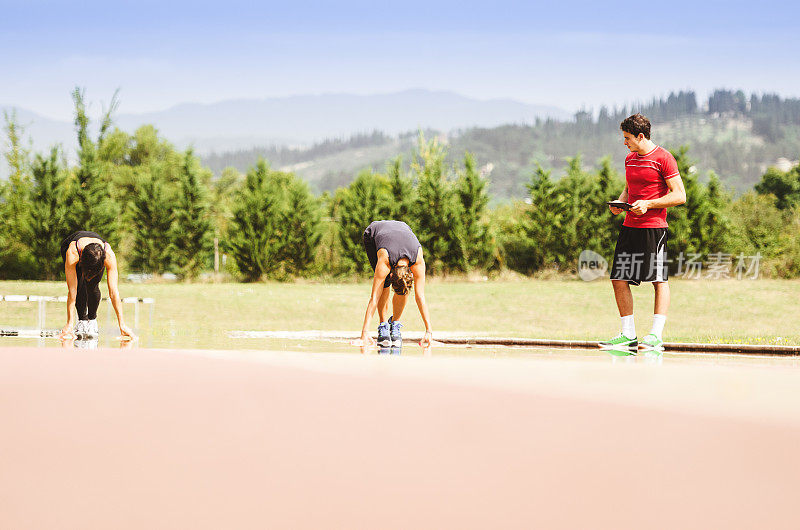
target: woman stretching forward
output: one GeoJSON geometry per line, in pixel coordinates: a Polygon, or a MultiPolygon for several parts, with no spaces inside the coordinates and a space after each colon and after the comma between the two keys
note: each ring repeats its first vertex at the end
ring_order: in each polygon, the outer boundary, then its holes
{"type": "Polygon", "coordinates": [[[432,334],[429,314],[424,295],[425,277],[425,265],[422,248],[417,238],[406,223],[394,220],[374,221],[364,230],[363,239],[365,249],[374,272],[372,288],[362,328],[362,340],[364,345],[375,344],[367,329],[377,308],[380,321],[378,328],[378,344],[385,345],[402,342],[400,318],[407,302],[408,294],[416,282],[415,299],[426,328],[425,334],[419,345],[426,346],[431,344],[432,334]],[[392,300],[392,312],[387,319],[389,300],[389,286],[395,291],[392,300]]]}

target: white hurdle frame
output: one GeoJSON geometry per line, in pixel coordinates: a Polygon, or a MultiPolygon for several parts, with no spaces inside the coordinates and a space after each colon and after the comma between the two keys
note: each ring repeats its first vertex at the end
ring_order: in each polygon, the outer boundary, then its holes
{"type": "MultiPolygon", "coordinates": [[[[46,307],[46,302],[67,302],[67,296],[16,295],[0,295],[0,302],[36,302],[37,317],[36,318],[38,330],[45,330],[46,307]]],[[[134,328],[139,329],[140,313],[139,304],[149,305],[149,310],[148,327],[152,327],[155,300],[151,298],[126,297],[121,300],[123,304],[134,304],[134,328]]],[[[111,311],[113,306],[109,297],[103,297],[100,301],[108,301],[107,310],[108,319],[111,320],[111,311]]]]}

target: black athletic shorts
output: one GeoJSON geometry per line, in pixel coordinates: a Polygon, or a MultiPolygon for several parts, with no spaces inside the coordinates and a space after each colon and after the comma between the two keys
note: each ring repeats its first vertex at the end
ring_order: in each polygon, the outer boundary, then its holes
{"type": "MultiPolygon", "coordinates": [[[[375,240],[370,236],[366,232],[363,235],[363,243],[371,266],[374,272],[377,265],[377,250],[375,240]]],[[[390,287],[391,283],[391,273],[387,275],[387,276],[384,282],[384,289],[390,287]]]]}
{"type": "Polygon", "coordinates": [[[666,254],[667,228],[636,228],[623,226],[617,240],[610,276],[611,280],[624,280],[634,285],[638,285],[642,282],[665,282],[668,278],[668,267],[666,254]]]}

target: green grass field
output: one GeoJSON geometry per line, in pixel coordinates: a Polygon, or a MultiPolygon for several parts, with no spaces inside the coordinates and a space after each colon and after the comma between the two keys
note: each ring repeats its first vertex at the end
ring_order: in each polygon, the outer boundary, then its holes
{"type": "MultiPolygon", "coordinates": [[[[122,284],[122,296],[152,297],[156,300],[153,329],[174,334],[190,334],[195,330],[222,335],[229,330],[359,330],[366,305],[369,287],[367,282],[337,284],[299,282],[251,284],[228,283],[210,284],[122,284]]],[[[563,339],[606,339],[617,332],[619,322],[609,281],[584,282],[575,280],[531,280],[474,282],[429,280],[426,293],[435,331],[461,332],[483,336],[506,336],[563,339]]],[[[672,280],[672,308],[665,331],[665,339],[671,341],[800,344],[800,280],[719,281],[672,280]]],[[[36,327],[36,304],[0,302],[0,327],[36,327]]],[[[0,294],[65,295],[64,283],[48,282],[0,282],[0,294]]],[[[638,333],[641,337],[648,332],[651,322],[653,294],[649,284],[634,289],[638,333]]],[[[49,303],[46,322],[48,328],[60,328],[65,321],[63,304],[49,303]]],[[[412,298],[403,319],[407,330],[422,330],[423,326],[412,298]]],[[[98,313],[101,325],[106,325],[107,312],[104,301],[98,313]]],[[[128,305],[126,316],[128,323],[133,325],[132,309],[128,305]]],[[[141,327],[147,324],[147,309],[143,307],[141,327]]]]}

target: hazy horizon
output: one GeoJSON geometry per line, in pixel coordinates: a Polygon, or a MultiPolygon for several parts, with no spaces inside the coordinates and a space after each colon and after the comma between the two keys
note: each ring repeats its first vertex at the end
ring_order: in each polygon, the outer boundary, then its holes
{"type": "MultiPolygon", "coordinates": [[[[251,96],[234,97],[210,101],[181,101],[172,103],[165,107],[148,110],[135,111],[125,110],[125,98],[122,89],[118,94],[119,107],[114,115],[138,116],[152,114],[157,114],[187,106],[211,106],[228,103],[262,102],[266,101],[311,98],[342,97],[371,97],[390,96],[409,93],[421,93],[449,95],[467,98],[479,102],[498,102],[502,101],[535,106],[540,104],[533,102],[528,102],[509,97],[498,97],[474,98],[453,90],[434,90],[421,87],[410,87],[410,88],[371,93],[334,92],[302,93],[263,97],[251,96]]],[[[86,91],[87,105],[93,107],[92,111],[95,115],[101,111],[100,106],[107,108],[114,96],[114,92],[102,97],[93,97],[84,86],[75,86],[67,95],[64,103],[68,108],[69,112],[63,116],[53,116],[40,112],[35,109],[11,103],[0,101],[0,109],[8,108],[31,112],[49,120],[64,122],[74,119],[74,104],[71,98],[72,91],[76,88],[86,91]]],[[[540,106],[548,106],[572,114],[573,110],[557,106],[543,104],[540,106]]]]}

